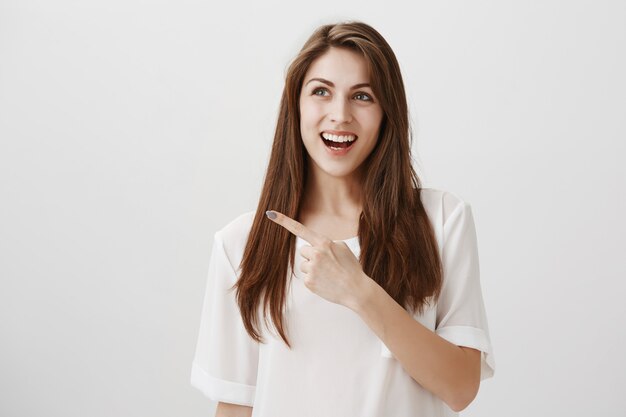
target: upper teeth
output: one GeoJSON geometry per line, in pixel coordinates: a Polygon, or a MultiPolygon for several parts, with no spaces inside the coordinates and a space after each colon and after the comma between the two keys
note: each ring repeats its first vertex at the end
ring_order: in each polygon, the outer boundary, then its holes
{"type": "Polygon", "coordinates": [[[322,135],[325,139],[336,142],[351,142],[355,140],[356,136],[354,135],[340,136],[324,132],[323,131],[322,135]]]}

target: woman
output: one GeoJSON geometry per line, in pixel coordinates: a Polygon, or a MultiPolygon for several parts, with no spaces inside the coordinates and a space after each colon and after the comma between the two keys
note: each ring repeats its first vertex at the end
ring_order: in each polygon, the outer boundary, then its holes
{"type": "Polygon", "coordinates": [[[432,416],[455,415],[475,398],[481,380],[493,375],[495,366],[480,285],[476,236],[470,205],[452,193],[422,186],[411,165],[411,138],[407,103],[399,66],[391,48],[378,32],[360,21],[321,26],[311,36],[288,69],[268,168],[257,209],[237,217],[215,233],[191,383],[218,403],[217,416],[236,415],[262,417],[432,416]]]}

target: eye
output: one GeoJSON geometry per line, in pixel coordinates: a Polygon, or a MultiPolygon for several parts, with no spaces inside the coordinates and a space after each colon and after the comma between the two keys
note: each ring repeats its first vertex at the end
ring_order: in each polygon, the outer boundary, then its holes
{"type": "Polygon", "coordinates": [[[360,96],[364,96],[368,98],[366,99],[361,101],[372,101],[372,99],[369,94],[361,92],[360,92],[356,94],[355,97],[360,96]]]}
{"type": "Polygon", "coordinates": [[[312,95],[318,95],[318,96],[320,95],[316,93],[319,91],[329,91],[325,88],[320,87],[315,89],[314,89],[312,93],[314,94],[312,95]]]}

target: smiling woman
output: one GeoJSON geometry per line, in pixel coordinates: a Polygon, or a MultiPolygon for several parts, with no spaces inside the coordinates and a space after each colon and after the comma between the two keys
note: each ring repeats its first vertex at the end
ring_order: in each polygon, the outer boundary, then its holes
{"type": "Polygon", "coordinates": [[[471,206],[452,192],[423,187],[411,164],[411,135],[406,98],[399,66],[392,49],[378,32],[363,22],[347,22],[321,26],[311,36],[288,68],[269,164],[257,209],[241,214],[215,233],[199,332],[190,383],[219,403],[218,413],[259,417],[314,416],[453,416],[470,404],[478,392],[480,381],[494,375],[495,365],[480,284],[477,242],[471,206]]]}
{"type": "MultiPolygon", "coordinates": [[[[349,173],[355,171],[369,155],[376,144],[383,115],[382,107],[374,97],[369,81],[369,70],[365,59],[362,54],[346,48],[332,47],[310,65],[304,78],[305,82],[299,98],[301,136],[308,155],[313,161],[311,168],[320,170],[337,177],[344,177],[349,173]],[[335,126],[350,126],[350,129],[336,130],[335,126]],[[318,140],[321,135],[322,141],[318,140]]],[[[319,177],[321,171],[312,175],[319,177]]]]}

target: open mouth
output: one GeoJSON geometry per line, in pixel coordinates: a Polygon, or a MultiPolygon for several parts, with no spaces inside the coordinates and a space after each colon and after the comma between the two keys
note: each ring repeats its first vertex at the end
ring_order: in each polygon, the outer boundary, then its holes
{"type": "Polygon", "coordinates": [[[346,149],[351,147],[358,139],[358,137],[356,137],[354,141],[348,142],[349,141],[343,142],[337,142],[325,139],[320,132],[320,137],[323,141],[326,146],[330,148],[342,149],[346,149]]]}

